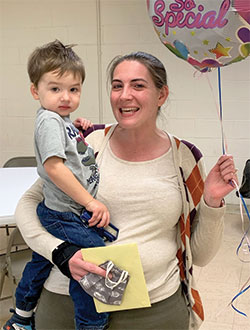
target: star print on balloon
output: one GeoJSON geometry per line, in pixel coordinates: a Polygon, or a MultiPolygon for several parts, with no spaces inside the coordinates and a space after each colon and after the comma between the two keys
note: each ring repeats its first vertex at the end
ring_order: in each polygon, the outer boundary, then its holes
{"type": "Polygon", "coordinates": [[[250,53],[250,0],[244,0],[173,0],[147,0],[148,11],[153,23],[154,28],[163,44],[178,57],[186,61],[202,72],[210,71],[211,69],[224,66],[241,61],[248,57],[250,53]]]}
{"type": "Polygon", "coordinates": [[[223,56],[230,56],[229,53],[230,49],[232,49],[232,47],[225,47],[220,43],[218,42],[216,46],[216,48],[208,50],[210,51],[208,52],[214,53],[216,55],[216,59],[217,59],[223,56]]]}

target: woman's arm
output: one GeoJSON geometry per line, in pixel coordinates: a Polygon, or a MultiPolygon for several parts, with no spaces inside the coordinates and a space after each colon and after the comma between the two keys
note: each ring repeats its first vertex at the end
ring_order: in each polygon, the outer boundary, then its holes
{"type": "Polygon", "coordinates": [[[218,208],[212,208],[207,205],[202,197],[198,211],[196,215],[192,226],[191,241],[191,247],[193,262],[196,266],[202,267],[208,264],[218,251],[223,237],[224,222],[225,206],[218,208]]]}
{"type": "MultiPolygon", "coordinates": [[[[222,239],[224,223],[223,219],[225,212],[225,207],[223,201],[224,197],[235,189],[234,182],[238,183],[238,179],[236,173],[234,161],[232,155],[222,155],[219,159],[206,178],[204,185],[204,192],[196,215],[192,225],[191,244],[191,248],[193,259],[193,263],[199,266],[205,266],[216,254],[220,246],[222,239]]],[[[203,165],[201,171],[203,175],[205,173],[203,165]]]]}
{"type": "Polygon", "coordinates": [[[41,224],[37,216],[36,210],[38,203],[43,200],[42,187],[42,180],[38,179],[23,195],[18,203],[15,213],[15,217],[17,225],[24,239],[29,247],[36,252],[40,254],[52,262],[52,251],[59,245],[63,242],[53,236],[47,232],[41,224]]]}

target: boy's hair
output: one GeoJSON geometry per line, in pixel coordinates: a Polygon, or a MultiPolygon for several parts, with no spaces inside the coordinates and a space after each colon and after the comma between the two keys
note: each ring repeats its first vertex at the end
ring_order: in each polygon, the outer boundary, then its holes
{"type": "Polygon", "coordinates": [[[50,72],[57,71],[60,78],[65,72],[72,72],[74,76],[80,75],[83,84],[85,77],[85,71],[83,63],[79,56],[72,50],[73,45],[64,45],[58,40],[49,43],[35,49],[29,57],[27,67],[30,80],[36,88],[43,74],[50,72]]]}

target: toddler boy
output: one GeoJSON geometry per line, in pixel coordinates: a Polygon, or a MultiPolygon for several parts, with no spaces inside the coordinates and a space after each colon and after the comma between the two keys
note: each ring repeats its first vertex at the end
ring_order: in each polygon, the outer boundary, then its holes
{"type": "MultiPolygon", "coordinates": [[[[81,132],[74,126],[69,117],[79,106],[82,86],[85,78],[85,71],[82,61],[72,49],[71,45],[64,45],[57,40],[36,49],[30,56],[28,62],[28,72],[31,83],[31,93],[34,99],[39,101],[41,106],[37,113],[35,128],[35,149],[38,173],[43,180],[44,201],[38,205],[37,214],[43,226],[53,235],[60,239],[84,248],[104,245],[104,241],[91,226],[106,227],[109,223],[109,213],[105,205],[95,199],[99,181],[99,173],[93,150],[86,142],[81,132]],[[86,228],[80,217],[84,210],[92,211],[92,217],[89,221],[90,227],[86,228]]],[[[33,311],[42,291],[43,285],[49,274],[54,264],[33,251],[32,260],[26,266],[21,280],[16,290],[16,309],[13,316],[4,326],[4,330],[35,330],[33,311]]],[[[104,329],[108,319],[108,313],[97,313],[92,299],[81,287],[78,282],[71,278],[69,291],[75,306],[75,317],[76,329],[104,329]]],[[[84,120],[82,128],[87,128],[91,122],[84,120]]]]}

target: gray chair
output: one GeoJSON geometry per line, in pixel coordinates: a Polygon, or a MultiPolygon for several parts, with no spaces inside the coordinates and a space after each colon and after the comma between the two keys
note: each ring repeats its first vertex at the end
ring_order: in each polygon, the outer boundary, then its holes
{"type": "MultiPolygon", "coordinates": [[[[14,295],[16,287],[22,276],[23,269],[28,261],[31,260],[32,250],[28,248],[18,228],[16,226],[9,236],[8,242],[6,250],[6,254],[2,256],[4,260],[1,262],[0,279],[0,297],[1,297],[5,280],[7,276],[11,285],[11,292],[13,300],[13,305],[15,305],[15,299],[14,295]]],[[[4,298],[0,298],[0,300],[7,298],[5,296],[4,298]]]]}
{"type": "MultiPolygon", "coordinates": [[[[5,162],[3,166],[4,168],[17,167],[37,167],[37,165],[36,158],[33,156],[19,156],[11,158],[5,162]]],[[[9,230],[10,228],[14,228],[17,226],[11,225],[5,225],[4,227],[6,230],[6,235],[9,236],[9,230]]],[[[3,226],[0,226],[0,228],[3,228],[3,226]]]]}
{"type": "MultiPolygon", "coordinates": [[[[0,228],[5,228],[6,232],[6,236],[8,236],[8,241],[6,249],[6,253],[1,256],[0,265],[0,297],[1,297],[6,276],[8,277],[11,283],[13,300],[14,302],[14,295],[15,289],[17,284],[21,278],[21,275],[26,263],[31,257],[32,252],[27,246],[22,237],[18,228],[14,225],[7,225],[3,226],[0,226],[0,228]],[[12,230],[10,233],[10,229],[12,230]]],[[[22,156],[18,157],[14,157],[8,160],[3,166],[4,168],[11,167],[36,167],[37,165],[35,157],[29,156],[22,156]]],[[[0,298],[0,300],[7,298],[5,296],[4,298],[0,298]]]]}
{"type": "Polygon", "coordinates": [[[21,156],[19,157],[14,157],[8,160],[3,166],[4,167],[36,167],[37,165],[36,158],[32,156],[21,156]]]}

